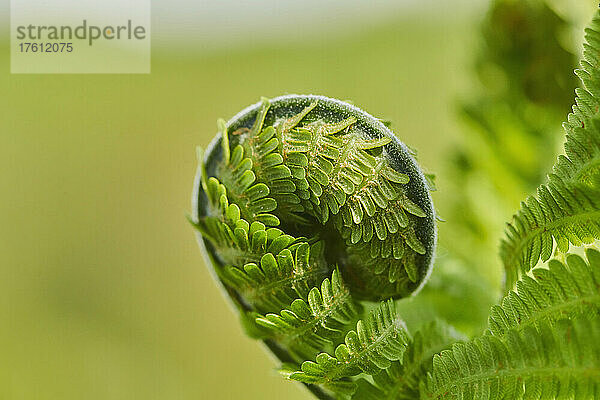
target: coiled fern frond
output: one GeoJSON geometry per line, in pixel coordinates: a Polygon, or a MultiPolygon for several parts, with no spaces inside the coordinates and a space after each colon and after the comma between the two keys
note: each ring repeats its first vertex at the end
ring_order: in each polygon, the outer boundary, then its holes
{"type": "Polygon", "coordinates": [[[407,297],[422,287],[431,269],[436,239],[435,216],[427,180],[416,162],[413,154],[382,122],[350,104],[324,97],[293,95],[263,101],[244,110],[228,122],[218,121],[219,134],[206,152],[199,150],[200,165],[196,182],[192,220],[215,272],[238,308],[244,325],[250,335],[262,340],[284,364],[281,372],[290,379],[305,383],[320,397],[349,395],[355,391],[357,374],[377,374],[401,359],[409,341],[409,335],[390,298],[407,297]],[[362,301],[389,300],[364,316],[362,301]]]}
{"type": "MultiPolygon", "coordinates": [[[[416,290],[425,279],[430,269],[435,240],[434,212],[426,181],[411,153],[379,120],[346,103],[318,96],[284,96],[271,101],[265,100],[243,111],[228,123],[219,121],[220,134],[203,159],[198,179],[194,223],[202,234],[215,259],[233,274],[231,267],[247,270],[263,264],[262,257],[268,254],[274,259],[288,246],[291,253],[303,244],[313,245],[321,240],[328,255],[313,255],[306,270],[323,271],[312,281],[305,275],[294,280],[309,279],[308,289],[312,288],[326,276],[334,263],[344,264],[340,270],[351,288],[354,298],[375,300],[406,296],[416,290]]],[[[300,291],[298,295],[303,298],[307,293],[300,291]]]]}

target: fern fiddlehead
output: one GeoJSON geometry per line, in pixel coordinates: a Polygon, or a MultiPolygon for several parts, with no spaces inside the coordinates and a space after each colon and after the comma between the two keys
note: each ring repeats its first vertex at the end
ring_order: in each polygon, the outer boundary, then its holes
{"type": "Polygon", "coordinates": [[[352,105],[326,97],[292,95],[262,101],[242,111],[228,122],[218,121],[219,133],[206,152],[199,151],[200,165],[195,184],[192,222],[199,232],[199,238],[217,275],[239,310],[248,333],[263,340],[285,365],[281,372],[289,378],[305,383],[319,396],[328,396],[316,384],[330,393],[349,395],[356,389],[356,374],[377,374],[402,357],[410,339],[403,323],[396,314],[392,299],[367,314],[362,313],[361,302],[405,297],[417,291],[424,283],[431,269],[436,239],[435,216],[427,182],[412,153],[382,122],[352,105]]]}

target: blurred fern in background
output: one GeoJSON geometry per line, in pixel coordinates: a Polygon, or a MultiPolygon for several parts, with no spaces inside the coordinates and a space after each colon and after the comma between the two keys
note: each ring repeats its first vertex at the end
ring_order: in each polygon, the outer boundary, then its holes
{"type": "Polygon", "coordinates": [[[546,1],[536,0],[517,1],[495,0],[481,23],[479,43],[473,65],[477,86],[473,94],[458,104],[458,112],[464,125],[460,143],[449,152],[439,178],[447,180],[450,185],[436,203],[445,222],[440,224],[440,247],[437,265],[430,281],[419,298],[406,301],[412,303],[401,310],[410,315],[414,302],[430,302],[442,317],[467,333],[473,333],[482,328],[490,305],[495,303],[500,293],[502,268],[498,254],[498,240],[507,221],[522,199],[540,183],[555,159],[563,138],[561,123],[569,109],[577,82],[573,73],[577,57],[563,45],[565,36],[573,42],[575,38],[567,35],[572,23],[557,13],[546,1]]]}

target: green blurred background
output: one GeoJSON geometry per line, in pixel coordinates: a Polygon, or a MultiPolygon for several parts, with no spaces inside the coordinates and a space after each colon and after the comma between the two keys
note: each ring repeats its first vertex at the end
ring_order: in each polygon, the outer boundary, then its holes
{"type": "MultiPolygon", "coordinates": [[[[379,7],[378,12],[368,12],[369,2],[353,1],[354,11],[335,24],[336,5],[326,9],[332,20],[321,18],[312,26],[306,17],[294,35],[280,39],[267,35],[243,35],[243,29],[253,30],[251,21],[228,37],[224,29],[216,30],[213,37],[194,38],[194,31],[176,38],[161,22],[161,6],[153,10],[152,74],[143,75],[9,75],[9,43],[0,41],[0,256],[1,270],[0,399],[231,399],[310,398],[302,387],[284,381],[274,372],[276,364],[258,344],[244,336],[236,318],[205,266],[186,218],[196,164],[195,145],[207,145],[216,130],[216,118],[228,118],[262,96],[272,97],[287,93],[312,93],[350,100],[374,115],[391,120],[397,136],[418,150],[421,164],[429,171],[437,173],[438,190],[433,197],[443,216],[460,176],[445,174],[448,151],[469,141],[457,112],[459,101],[476,91],[471,68],[478,41],[478,25],[486,9],[486,1],[469,1],[423,2],[427,6],[379,7]]],[[[524,190],[519,190],[507,207],[486,206],[491,219],[489,242],[495,244],[524,190]]],[[[486,254],[479,272],[488,276],[493,297],[502,276],[495,254],[486,254]]],[[[442,225],[441,259],[447,253],[443,245],[459,238],[443,238],[450,220],[442,225]]],[[[291,10],[288,24],[294,25],[296,16],[291,10]]]]}

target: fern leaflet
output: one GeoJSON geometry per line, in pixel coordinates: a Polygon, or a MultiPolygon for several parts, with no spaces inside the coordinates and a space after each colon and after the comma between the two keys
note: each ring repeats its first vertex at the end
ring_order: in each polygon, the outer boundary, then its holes
{"type": "Polygon", "coordinates": [[[300,371],[281,371],[290,379],[311,384],[320,384],[333,391],[344,394],[351,394],[356,388],[356,384],[346,379],[362,372],[373,375],[390,366],[392,361],[401,360],[408,343],[409,337],[403,322],[396,314],[394,302],[391,300],[386,302],[382,302],[378,308],[369,314],[368,319],[357,322],[356,331],[351,331],[346,335],[345,342],[337,347],[333,356],[326,353],[321,353],[316,357],[316,361],[306,361],[302,363],[300,371]]]}
{"type": "Polygon", "coordinates": [[[491,400],[500,399],[515,400],[535,398],[540,400],[561,398],[594,399],[600,395],[600,318],[596,316],[592,319],[560,320],[552,327],[546,322],[540,323],[538,328],[529,326],[520,332],[509,330],[504,341],[488,334],[470,342],[453,345],[451,350],[446,350],[433,358],[433,372],[429,377],[425,397],[439,399],[462,399],[466,400],[483,399],[491,400]]]}
{"type": "Polygon", "coordinates": [[[493,306],[489,318],[489,330],[494,336],[503,337],[511,330],[523,330],[529,326],[537,326],[543,322],[552,322],[562,318],[572,318],[582,315],[597,315],[600,308],[600,252],[589,248],[587,252],[588,264],[580,256],[571,254],[567,256],[565,265],[558,261],[551,260],[548,268],[536,268],[532,271],[533,277],[525,276],[517,283],[516,290],[511,292],[505,297],[500,305],[493,306]]]}
{"type": "Polygon", "coordinates": [[[565,147],[565,155],[560,156],[549,177],[548,183],[540,186],[536,196],[531,196],[525,201],[507,229],[506,236],[501,245],[501,255],[506,271],[506,289],[511,289],[520,275],[535,267],[539,260],[546,261],[551,257],[555,242],[561,252],[567,252],[570,245],[580,246],[600,238],[600,117],[598,113],[600,106],[600,13],[597,13],[586,32],[582,68],[576,72],[585,87],[576,90],[577,97],[572,111],[564,125],[567,136],[565,147]]]}
{"type": "Polygon", "coordinates": [[[331,346],[336,339],[343,335],[348,324],[354,321],[361,307],[353,300],[347,287],[343,284],[339,270],[335,269],[333,273],[331,279],[327,278],[322,283],[320,289],[315,287],[308,293],[308,301],[301,299],[294,300],[288,307],[277,314],[272,313],[256,316],[256,323],[264,329],[265,333],[264,337],[271,338],[286,346],[292,355],[301,360],[314,358],[319,351],[327,346],[331,346]]]}
{"type": "Polygon", "coordinates": [[[419,397],[420,382],[425,380],[432,367],[432,357],[455,342],[463,338],[448,325],[440,321],[435,321],[425,325],[415,334],[413,339],[408,345],[402,361],[393,361],[390,367],[373,376],[374,385],[365,379],[360,379],[357,383],[358,387],[351,399],[356,400],[412,400],[419,397]]]}

